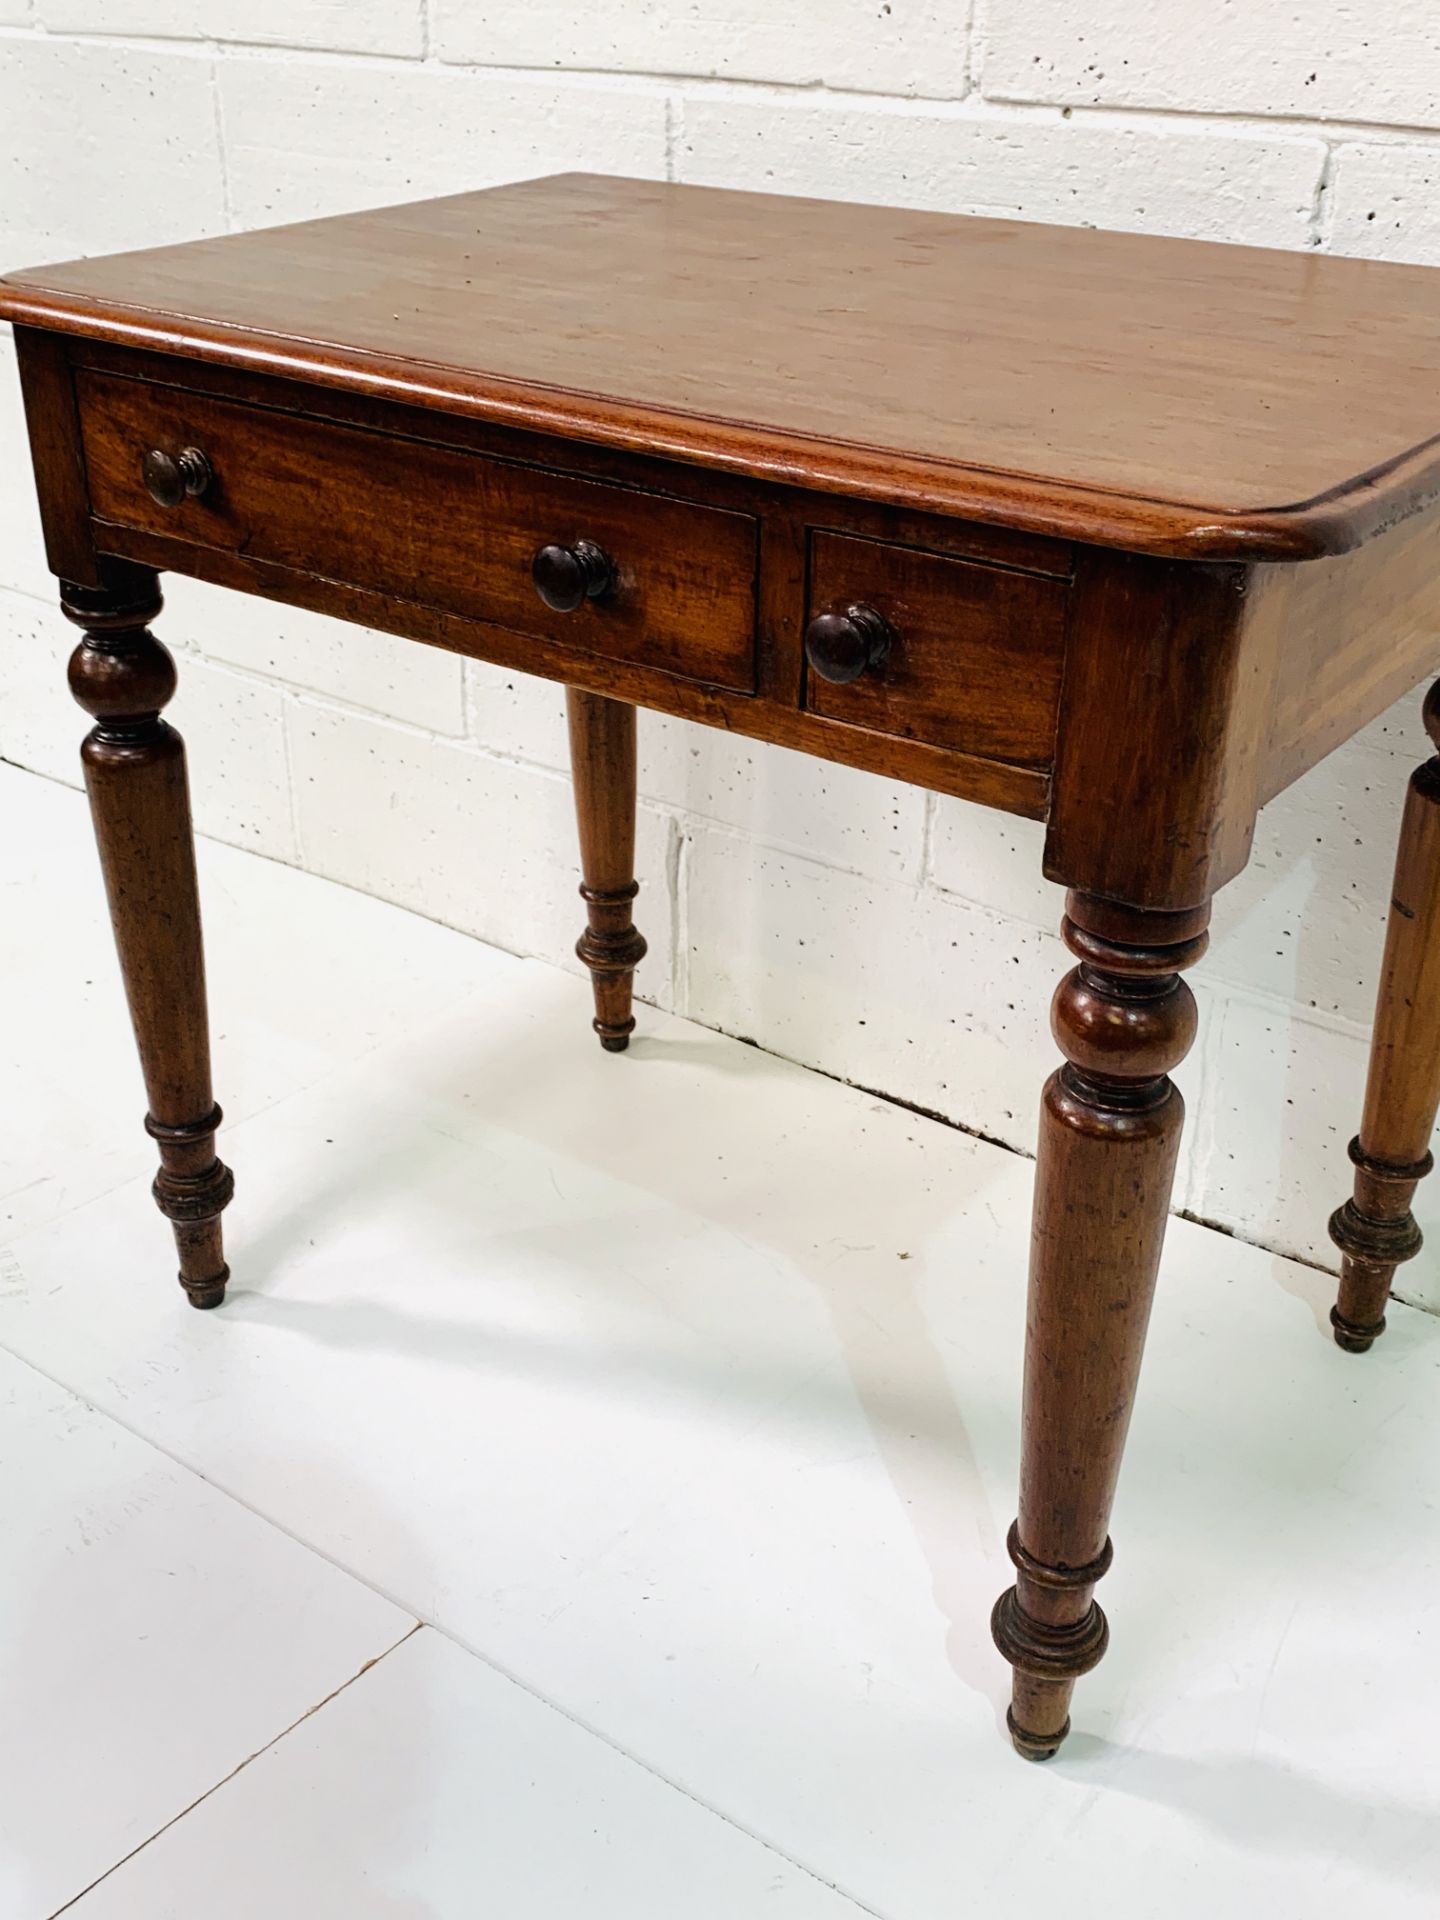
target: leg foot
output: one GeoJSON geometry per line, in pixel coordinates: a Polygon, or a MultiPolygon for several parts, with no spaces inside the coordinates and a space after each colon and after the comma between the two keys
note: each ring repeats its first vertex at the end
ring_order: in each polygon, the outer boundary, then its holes
{"type": "Polygon", "coordinates": [[[1034,1761],[1052,1757],[1069,1732],[1073,1684],[1104,1657],[1110,1630],[1092,1592],[1111,1564],[1108,1524],[1157,1274],[1184,1106],[1168,1075],[1191,1046],[1196,1022],[1193,997],[1178,975],[1203,952],[1208,908],[1185,914],[1146,913],[1072,893],[1063,931],[1081,964],[1060,984],[1052,1024],[1067,1063],[1047,1083],[1042,1108],[1028,1303],[1020,1512],[1007,1544],[1018,1578],[991,1615],[996,1645],[1015,1670],[1008,1724],[1017,1752],[1034,1761]]]}
{"type": "Polygon", "coordinates": [[[223,1304],[229,1277],[229,1265],[223,1265],[213,1284],[208,1287],[187,1290],[187,1296],[190,1306],[200,1310],[210,1310],[223,1304]]]}
{"type": "Polygon", "coordinates": [[[580,893],[586,904],[588,923],[575,952],[591,971],[596,1012],[593,1025],[605,1051],[625,1051],[636,1022],[631,1012],[633,971],[648,949],[632,921],[632,907],[639,888],[634,876],[636,793],[636,728],[634,706],[574,688],[567,689],[569,733],[583,876],[580,893]]]}
{"type": "Polygon", "coordinates": [[[179,1281],[192,1305],[207,1309],[222,1304],[230,1272],[223,1255],[220,1215],[233,1193],[233,1175],[214,1153],[215,1134],[223,1116],[218,1106],[214,1106],[200,1121],[188,1126],[164,1126],[148,1115],[145,1126],[160,1148],[163,1162],[151,1189],[157,1204],[172,1223],[180,1260],[179,1281]]]}
{"type": "Polygon", "coordinates": [[[1357,1354],[1367,1352],[1377,1338],[1384,1332],[1386,1324],[1384,1316],[1371,1325],[1360,1326],[1348,1321],[1341,1315],[1337,1306],[1332,1306],[1329,1317],[1335,1344],[1345,1351],[1357,1354]]]}
{"type": "Polygon", "coordinates": [[[1017,1721],[1014,1706],[1007,1709],[1007,1726],[1016,1752],[1023,1758],[1032,1762],[1043,1762],[1053,1757],[1070,1732],[1071,1724],[1068,1714],[1056,1733],[1045,1735],[1036,1734],[1022,1727],[1017,1721]]]}
{"type": "MultiPolygon", "coordinates": [[[[1398,849],[1361,1128],[1349,1151],[1355,1170],[1353,1196],[1329,1220],[1330,1236],[1343,1255],[1340,1288],[1330,1319],[1336,1343],[1348,1352],[1364,1353],[1385,1329],[1385,1309],[1396,1267],[1419,1252],[1423,1240],[1410,1208],[1416,1187],[1434,1165],[1429,1145],[1440,1103],[1440,758],[1439,754],[1415,770],[1409,783],[1398,849]]],[[[1440,748],[1440,686],[1437,682],[1425,700],[1424,721],[1432,743],[1440,748]]]]}
{"type": "Polygon", "coordinates": [[[202,942],[183,742],[159,715],[176,688],[174,662],[146,626],[161,607],[156,578],[149,570],[114,563],[106,587],[65,587],[63,610],[86,634],[70,661],[70,689],[96,723],[82,747],[82,761],[121,968],[150,1108],[146,1123],[162,1159],[152,1193],[175,1231],[182,1287],[193,1304],[207,1308],[221,1304],[229,1274],[222,1252],[220,1215],[232,1195],[233,1178],[214,1151],[221,1116],[212,1094],[202,942]]]}

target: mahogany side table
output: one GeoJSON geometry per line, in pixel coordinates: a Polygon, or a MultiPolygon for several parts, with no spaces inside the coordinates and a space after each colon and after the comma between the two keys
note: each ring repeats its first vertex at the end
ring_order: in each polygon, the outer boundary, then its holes
{"type": "MultiPolygon", "coordinates": [[[[0,283],[0,316],[14,322],[49,561],[82,637],[69,669],[74,695],[95,720],[82,756],[161,1165],[154,1192],[178,1239],[181,1284],[196,1307],[218,1306],[226,1288],[219,1219],[233,1186],[217,1150],[184,747],[160,714],[176,685],[172,659],[148,630],[166,568],[566,683],[588,923],[578,950],[593,971],[600,1043],[621,1049],[631,1029],[637,703],[1045,821],[1044,872],[1069,888],[1064,935],[1079,964],[1058,987],[1052,1024],[1065,1060],[1042,1094],[1024,1385],[1024,1447],[1012,1586],[994,1609],[993,1634],[1015,1671],[1010,1730],[1022,1755],[1047,1758],[1065,1738],[1073,1683],[1102,1657],[1109,1631],[1092,1591],[1112,1558],[1107,1526],[1157,1271],[1184,1105],[1169,1076],[1196,1032],[1195,1002],[1180,973],[1203,953],[1211,896],[1246,863],[1258,808],[1440,664],[1440,272],[1357,261],[570,175],[303,225],[16,274],[0,283]]],[[[1411,780],[1352,1197],[1331,1224],[1345,1260],[1334,1333],[1353,1352],[1379,1335],[1392,1270],[1420,1244],[1410,1208],[1440,1101],[1440,756],[1411,780]]],[[[1440,695],[1425,716],[1440,746],[1440,695]]]]}

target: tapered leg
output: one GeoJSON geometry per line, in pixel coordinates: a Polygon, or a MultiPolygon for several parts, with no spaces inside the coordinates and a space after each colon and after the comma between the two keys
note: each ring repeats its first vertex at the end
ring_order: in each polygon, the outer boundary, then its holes
{"type": "Polygon", "coordinates": [[[631,1010],[633,972],[648,948],[632,922],[632,906],[639,889],[634,874],[636,798],[636,719],[634,706],[575,688],[567,689],[569,733],[583,877],[580,893],[586,903],[588,924],[577,944],[576,953],[591,971],[596,1011],[593,1026],[605,1050],[624,1051],[635,1023],[631,1010]]]}
{"type": "MultiPolygon", "coordinates": [[[[1365,1352],[1385,1329],[1385,1308],[1395,1267],[1420,1251],[1421,1235],[1410,1208],[1417,1183],[1434,1165],[1429,1146],[1440,1104],[1440,758],[1424,762],[1411,776],[1402,822],[1361,1127],[1349,1150],[1356,1169],[1353,1196],[1330,1218],[1330,1236],[1343,1254],[1338,1300],[1330,1315],[1336,1341],[1346,1351],[1365,1352]]],[[[1426,698],[1423,718],[1432,743],[1440,748],[1440,686],[1438,682],[1426,698]]]]}
{"type": "Polygon", "coordinates": [[[203,1309],[221,1304],[229,1274],[223,1258],[220,1214],[232,1195],[232,1175],[215,1155],[215,1131],[222,1117],[212,1095],[202,942],[183,742],[159,714],[176,688],[172,657],[146,628],[161,606],[156,577],[147,570],[116,565],[106,588],[63,587],[61,605],[86,634],[70,661],[69,678],[74,697],[96,722],[82,746],[82,759],[112,922],[149,1103],[146,1127],[158,1145],[161,1165],[152,1191],[173,1227],[179,1255],[179,1280],[192,1304],[203,1309]]]}
{"type": "Polygon", "coordinates": [[[1080,962],[1057,990],[1051,1023],[1066,1060],[1044,1089],[1037,1169],[1028,1303],[1019,1517],[1007,1542],[1018,1580],[998,1601],[991,1623],[997,1645],[1015,1669],[1009,1725],[1015,1746],[1027,1759],[1048,1759],[1065,1739],[1073,1682],[1100,1661],[1109,1631],[1092,1589],[1111,1563],[1108,1524],[1154,1290],[1183,1116],[1183,1101],[1167,1074],[1187,1053],[1197,1026],[1194,998],[1178,974],[1205,950],[1208,907],[1184,914],[1145,913],[1071,893],[1064,925],[1065,940],[1080,962]]]}

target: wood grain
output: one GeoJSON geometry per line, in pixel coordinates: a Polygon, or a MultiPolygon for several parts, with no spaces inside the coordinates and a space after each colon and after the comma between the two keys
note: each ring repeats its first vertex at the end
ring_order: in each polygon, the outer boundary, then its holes
{"type": "Polygon", "coordinates": [[[1199,565],[1086,550],[1077,561],[1044,865],[1048,877],[1072,888],[1140,907],[1171,911],[1200,905],[1245,867],[1260,801],[1278,658],[1286,640],[1281,570],[1199,565]]]}
{"type": "Polygon", "coordinates": [[[818,532],[811,536],[808,617],[858,601],[879,613],[894,635],[885,660],[848,684],[835,685],[814,672],[807,681],[806,705],[812,712],[872,729],[1023,764],[1048,765],[1053,757],[1069,587],[1061,580],[956,560],[916,549],[818,532]]]}
{"type": "MultiPolygon", "coordinates": [[[[1343,1254],[1341,1282],[1331,1320],[1338,1346],[1352,1352],[1365,1352],[1385,1328],[1385,1309],[1396,1266],[1418,1254],[1423,1240],[1411,1207],[1418,1183],[1434,1166],[1430,1145],[1440,1107],[1440,755],[1440,751],[1415,770],[1409,781],[1398,848],[1361,1127],[1349,1150],[1355,1169],[1353,1197],[1332,1216],[1329,1233],[1343,1254]]],[[[1435,684],[1426,699],[1423,717],[1433,745],[1440,749],[1440,683],[1435,684]]]]}
{"type": "Polygon", "coordinates": [[[229,1274],[223,1255],[220,1215],[232,1196],[233,1178],[214,1150],[221,1114],[212,1093],[204,962],[184,745],[161,715],[177,684],[173,660],[147,627],[162,605],[155,576],[143,569],[110,565],[98,589],[71,583],[62,590],[63,610],[86,634],[70,661],[69,680],[74,697],[96,722],[81,748],[84,773],[120,965],[149,1104],[146,1126],[162,1158],[152,1194],[172,1225],[180,1261],[179,1280],[193,1306],[209,1309],[222,1303],[229,1274]]]}
{"type": "Polygon", "coordinates": [[[635,1024],[632,1009],[633,973],[647,951],[647,942],[633,925],[632,907],[639,890],[634,871],[637,781],[635,708],[631,705],[572,687],[567,690],[567,720],[582,869],[581,896],[587,907],[587,926],[577,942],[576,953],[591,972],[595,1004],[594,1029],[605,1051],[625,1051],[635,1024]]]}
{"type": "Polygon", "coordinates": [[[1197,1021],[1194,997],[1178,974],[1205,950],[1208,906],[1181,915],[1135,913],[1083,895],[1069,895],[1063,934],[1080,963],[1061,983],[1053,1004],[1052,1027],[1066,1060],[1044,1088],[1037,1163],[1028,1300],[1019,1516],[1008,1542],[1018,1581],[998,1602],[991,1622],[999,1649],[1016,1669],[1009,1726],[1017,1749],[1029,1760],[1050,1758],[1069,1732],[1068,1708],[1075,1681],[1097,1663],[1106,1649],[1109,1628],[1092,1592],[1110,1564],[1109,1522],[1155,1288],[1184,1111],[1183,1099],[1168,1076],[1193,1044],[1197,1021]]]}
{"type": "Polygon", "coordinates": [[[374,588],[557,642],[747,693],[754,688],[756,525],[749,516],[477,456],[420,441],[402,440],[129,380],[81,372],[77,384],[91,502],[100,519],[374,588]],[[544,604],[531,576],[537,548],[584,539],[598,543],[614,560],[615,591],[566,614],[544,604]],[[145,451],[158,445],[175,452],[189,444],[204,451],[215,477],[202,496],[168,508],[153,500],[141,476],[145,451]]]}
{"type": "Polygon", "coordinates": [[[56,576],[87,587],[100,587],[103,579],[92,540],[87,482],[79,430],[73,373],[66,341],[58,336],[21,328],[16,333],[19,372],[48,565],[56,576]]]}
{"type": "Polygon", "coordinates": [[[796,567],[803,550],[803,523],[781,516],[762,523],[762,546],[768,557],[761,591],[761,698],[734,694],[626,660],[590,653],[574,641],[548,641],[383,593],[178,539],[96,524],[96,543],[106,552],[356,623],[698,721],[1031,818],[1044,818],[1049,792],[1048,772],[866,730],[797,710],[802,669],[803,570],[796,567]]]}
{"type": "Polygon", "coordinates": [[[1341,552],[1421,507],[1440,491],[1440,275],[1420,267],[572,175],[361,214],[11,275],[0,286],[0,317],[260,369],[796,483],[1138,550],[1235,560],[1341,552]]]}
{"type": "Polygon", "coordinates": [[[1277,658],[1275,702],[1263,778],[1263,798],[1273,797],[1428,676],[1440,670],[1440,572],[1435,515],[1429,514],[1413,519],[1352,553],[1305,566],[1263,569],[1282,598],[1283,635],[1277,658]]]}
{"type": "MultiPolygon", "coordinates": [[[[13,276],[0,287],[0,316],[16,320],[43,524],[68,611],[85,629],[73,685],[97,724],[84,750],[95,821],[162,1162],[155,1195],[174,1223],[189,1297],[214,1305],[225,1291],[218,1219],[231,1179],[217,1158],[183,748],[161,717],[174,667],[145,627],[164,567],[566,683],[588,926],[577,948],[593,974],[600,1041],[618,1052],[631,1031],[637,704],[1047,821],[1045,872],[1071,888],[1065,936],[1080,963],[1056,995],[1053,1026],[1066,1058],[1042,1103],[1014,1587],[996,1607],[995,1638],[1016,1669],[1011,1731],[1022,1753],[1045,1758],[1064,1737],[1073,1682],[1103,1653],[1108,1631],[1092,1590],[1109,1563],[1108,1520],[1156,1276],[1183,1106],[1167,1075],[1194,1037],[1195,1006],[1178,973],[1202,951],[1211,895],[1246,863],[1259,804],[1366,722],[1440,655],[1440,276],[1424,269],[576,177],[13,276]]],[[[1439,1098],[1440,757],[1412,781],[1353,1199],[1336,1219],[1345,1262],[1336,1338],[1368,1346],[1394,1261],[1419,1242],[1408,1208],[1439,1098]]]]}

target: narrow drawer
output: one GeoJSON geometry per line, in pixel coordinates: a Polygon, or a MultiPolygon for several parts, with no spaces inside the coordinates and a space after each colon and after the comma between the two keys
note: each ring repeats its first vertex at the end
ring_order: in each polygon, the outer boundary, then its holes
{"type": "Polygon", "coordinates": [[[92,510],[103,521],[237,554],[491,623],[561,645],[737,692],[755,690],[757,524],[751,516],[441,446],[102,374],[81,372],[77,384],[92,510]],[[592,542],[611,562],[611,586],[563,613],[542,602],[532,579],[532,561],[541,546],[573,547],[592,542]],[[202,452],[210,472],[201,492],[164,506],[151,497],[141,471],[149,449],[175,458],[190,446],[202,452]]]}
{"type": "Polygon", "coordinates": [[[1030,766],[1046,766],[1052,758],[1060,689],[1068,581],[819,530],[810,535],[808,620],[858,607],[880,616],[889,646],[854,679],[841,684],[823,677],[812,660],[806,675],[806,708],[825,717],[959,751],[1030,766]]]}

